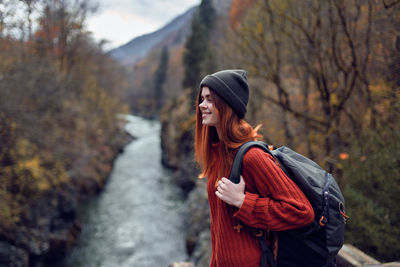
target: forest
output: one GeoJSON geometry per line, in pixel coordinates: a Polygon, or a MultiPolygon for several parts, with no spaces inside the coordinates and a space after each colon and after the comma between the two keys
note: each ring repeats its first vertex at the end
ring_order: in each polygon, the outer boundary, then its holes
{"type": "MultiPolygon", "coordinates": [[[[197,91],[199,82],[204,75],[225,68],[241,68],[247,70],[250,78],[251,90],[249,109],[246,119],[254,125],[261,123],[264,140],[276,146],[286,145],[313,159],[333,174],[340,185],[345,197],[347,213],[351,216],[346,226],[345,242],[353,244],[381,261],[392,261],[397,259],[400,252],[400,211],[398,207],[400,184],[400,39],[400,1],[333,0],[325,1],[262,0],[233,1],[227,21],[216,17],[214,12],[208,10],[208,1],[202,0],[197,15],[192,22],[192,32],[185,42],[183,85],[192,101],[197,91]]],[[[187,130],[194,120],[193,114],[180,119],[187,122],[175,124],[182,129],[181,137],[187,136],[187,130]]],[[[193,103],[183,103],[188,112],[193,103]]]]}
{"type": "Polygon", "coordinates": [[[400,230],[398,226],[400,211],[393,203],[399,202],[400,178],[400,117],[400,12],[399,1],[306,1],[265,1],[254,3],[255,8],[249,11],[242,23],[233,29],[235,46],[239,51],[236,60],[244,65],[260,83],[253,92],[257,97],[253,98],[254,116],[256,120],[265,119],[266,133],[272,143],[288,144],[315,159],[335,175],[344,193],[348,212],[351,218],[346,227],[346,242],[352,243],[381,259],[394,260],[399,254],[400,248],[399,244],[400,230]],[[275,112],[264,111],[263,106],[268,110],[270,106],[275,106],[275,112]]]}
{"type": "Polygon", "coordinates": [[[183,42],[160,46],[134,66],[121,66],[103,50],[103,44],[95,42],[85,26],[86,18],[96,11],[97,3],[81,0],[0,0],[0,246],[6,244],[26,261],[51,260],[72,243],[69,237],[60,237],[58,233],[66,230],[73,234],[77,226],[73,211],[78,199],[100,192],[112,167],[112,160],[126,142],[117,114],[136,113],[160,119],[162,123],[163,163],[175,170],[177,183],[189,193],[198,185],[193,160],[194,101],[199,82],[204,75],[224,68],[239,68],[247,70],[251,91],[246,120],[255,125],[261,123],[264,140],[276,146],[286,145],[313,159],[332,173],[340,185],[346,199],[346,211],[350,217],[346,226],[345,240],[382,261],[400,260],[400,238],[400,155],[400,0],[233,0],[228,13],[224,15],[214,7],[211,0],[202,0],[192,20],[190,33],[183,42]],[[133,91],[140,87],[144,91],[142,99],[133,91]],[[44,213],[51,213],[50,219],[38,220],[44,213]],[[68,222],[60,224],[59,217],[68,222]]]}
{"type": "Polygon", "coordinates": [[[18,260],[26,263],[30,257],[41,259],[57,256],[70,241],[63,231],[71,232],[78,227],[74,219],[75,207],[80,197],[93,194],[101,189],[111,168],[113,159],[126,140],[120,129],[121,125],[116,115],[129,113],[129,107],[121,101],[124,88],[123,69],[110,59],[102,49],[102,45],[94,42],[89,32],[85,28],[85,21],[88,15],[95,10],[95,6],[86,1],[58,1],[48,0],[0,1],[0,219],[0,241],[4,251],[4,243],[12,244],[6,254],[15,249],[18,260]],[[27,249],[33,256],[25,253],[27,249]]]}

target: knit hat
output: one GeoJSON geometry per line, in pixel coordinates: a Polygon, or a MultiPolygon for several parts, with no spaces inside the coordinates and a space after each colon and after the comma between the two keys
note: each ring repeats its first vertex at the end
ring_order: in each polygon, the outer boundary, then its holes
{"type": "Polygon", "coordinates": [[[249,88],[247,80],[246,72],[243,70],[224,70],[205,76],[200,84],[200,89],[204,86],[208,87],[220,96],[236,113],[240,118],[243,118],[246,112],[246,106],[248,102],[249,96],[249,88]]]}

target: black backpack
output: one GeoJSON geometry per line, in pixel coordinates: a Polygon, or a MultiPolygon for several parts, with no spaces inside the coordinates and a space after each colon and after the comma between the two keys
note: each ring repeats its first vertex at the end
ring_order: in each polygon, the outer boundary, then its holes
{"type": "MultiPolygon", "coordinates": [[[[232,166],[229,178],[233,183],[239,183],[242,169],[242,160],[245,153],[252,147],[257,147],[272,155],[273,158],[278,161],[280,166],[290,179],[296,183],[306,196],[314,209],[315,217],[314,221],[308,226],[292,230],[278,232],[279,243],[277,261],[275,262],[273,255],[266,243],[264,235],[259,234],[260,246],[262,251],[261,262],[261,266],[266,267],[268,262],[270,267],[326,267],[335,266],[335,257],[343,245],[344,235],[344,226],[348,217],[345,213],[344,200],[343,196],[339,187],[332,175],[328,173],[313,161],[295,152],[289,148],[284,146],[270,151],[267,144],[259,141],[251,141],[242,145],[236,155],[232,166]]],[[[262,233],[262,229],[254,229],[254,232],[262,233]]]]}

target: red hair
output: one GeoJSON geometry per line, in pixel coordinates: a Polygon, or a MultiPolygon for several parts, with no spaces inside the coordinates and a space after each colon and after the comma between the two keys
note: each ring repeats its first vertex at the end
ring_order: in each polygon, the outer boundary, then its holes
{"type": "Polygon", "coordinates": [[[220,142],[219,149],[219,154],[224,159],[218,173],[220,177],[225,174],[230,170],[234,157],[233,151],[241,146],[244,142],[255,140],[262,137],[257,132],[261,125],[254,128],[248,123],[244,119],[240,119],[228,104],[222,99],[210,88],[210,94],[213,101],[215,111],[219,119],[219,136],[215,127],[203,125],[202,122],[202,115],[199,106],[201,99],[202,88],[200,91],[197,98],[196,119],[195,142],[195,159],[202,169],[202,173],[198,177],[203,178],[209,175],[212,169],[215,155],[212,155],[212,144],[215,143],[220,142]]]}

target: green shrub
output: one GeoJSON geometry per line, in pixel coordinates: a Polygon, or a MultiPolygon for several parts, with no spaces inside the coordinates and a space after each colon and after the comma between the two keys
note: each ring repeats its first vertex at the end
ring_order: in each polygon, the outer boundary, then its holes
{"type": "Polygon", "coordinates": [[[347,212],[350,218],[347,225],[345,237],[347,242],[353,244],[368,253],[383,261],[390,261],[399,260],[400,250],[400,193],[400,135],[398,130],[387,128],[376,131],[369,130],[364,132],[358,140],[355,140],[349,152],[349,158],[343,161],[343,175],[341,181],[343,192],[345,196],[347,212]]]}

